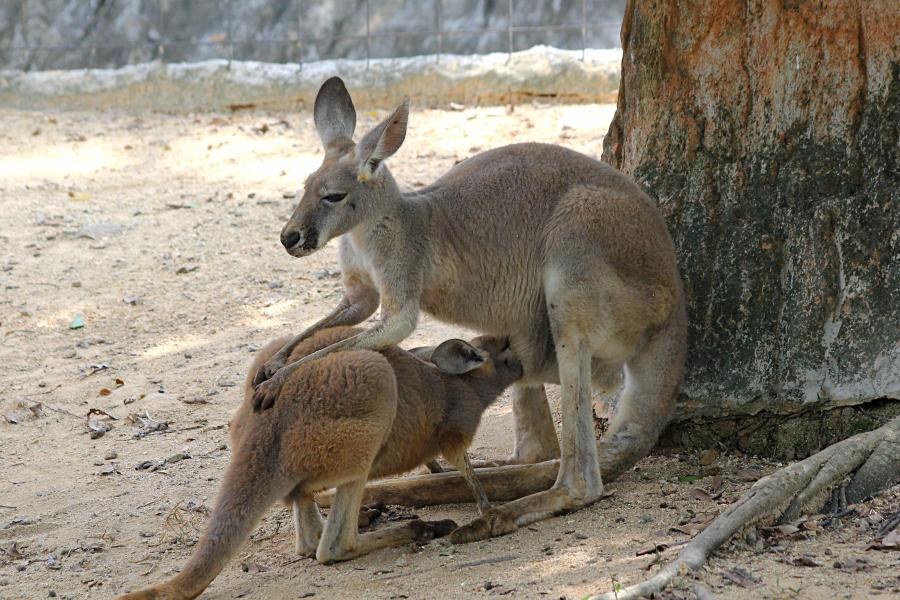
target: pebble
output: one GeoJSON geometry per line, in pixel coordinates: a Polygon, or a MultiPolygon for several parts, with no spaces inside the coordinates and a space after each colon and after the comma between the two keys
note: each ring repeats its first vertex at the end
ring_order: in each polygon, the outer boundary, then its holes
{"type": "Polygon", "coordinates": [[[104,459],[98,457],[93,460],[93,465],[98,466],[102,466],[104,463],[104,459]]]}
{"type": "Polygon", "coordinates": [[[54,598],[58,596],[57,595],[56,591],[52,590],[49,590],[48,595],[48,597],[54,598]]]}
{"type": "Polygon", "coordinates": [[[104,458],[106,460],[112,460],[117,458],[118,454],[116,450],[110,450],[105,453],[104,458]]]}
{"type": "Polygon", "coordinates": [[[402,558],[397,559],[395,563],[397,567],[404,567],[408,565],[408,561],[404,557],[400,557],[402,558]]]}
{"type": "Polygon", "coordinates": [[[283,282],[279,281],[270,281],[267,286],[271,289],[279,289],[283,287],[283,282]]]}
{"type": "Polygon", "coordinates": [[[70,348],[63,353],[62,357],[66,359],[76,358],[77,354],[76,349],[70,348]]]}
{"type": "Polygon", "coordinates": [[[78,288],[82,287],[82,283],[79,281],[73,281],[70,285],[74,288],[78,288]]]}

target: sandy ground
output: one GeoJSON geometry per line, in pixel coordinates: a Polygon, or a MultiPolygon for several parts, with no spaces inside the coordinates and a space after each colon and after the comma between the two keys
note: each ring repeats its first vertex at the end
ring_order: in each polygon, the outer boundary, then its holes
{"type": "MultiPolygon", "coordinates": [[[[273,336],[305,326],[323,315],[340,297],[334,245],[311,257],[296,261],[281,249],[277,236],[294,203],[291,194],[322,158],[309,114],[130,115],[111,113],[0,113],[0,598],[108,598],[171,575],[183,563],[202,528],[227,460],[227,421],[240,399],[240,385],[253,352],[273,336]],[[85,416],[95,408],[116,418],[91,417],[113,429],[93,439],[85,416]],[[155,470],[135,466],[167,458],[171,461],[155,470]],[[147,433],[161,421],[168,429],[147,433]]],[[[517,598],[579,598],[637,580],[654,557],[636,552],[683,541],[775,465],[737,455],[692,455],[652,457],[607,489],[614,494],[587,510],[541,522],[508,537],[456,547],[441,542],[382,551],[328,568],[294,556],[288,511],[274,506],[240,554],[207,591],[206,598],[467,598],[505,595],[517,598]]],[[[900,551],[864,550],[882,521],[900,508],[897,488],[836,520],[805,519],[798,532],[763,531],[727,545],[699,577],[721,598],[839,598],[900,597],[900,551]]],[[[469,154],[512,141],[534,140],[561,143],[597,157],[614,106],[524,106],[413,113],[406,145],[390,164],[399,181],[408,188],[423,185],[469,154]]],[[[506,397],[489,411],[472,451],[478,458],[504,457],[512,448],[510,406],[506,397]]],[[[476,516],[472,504],[417,511],[424,518],[452,518],[462,523],[476,516]]],[[[410,345],[461,334],[426,318],[410,345]]],[[[690,598],[691,578],[682,578],[665,597],[690,598]]],[[[381,114],[363,112],[358,130],[369,128],[381,114]]]]}

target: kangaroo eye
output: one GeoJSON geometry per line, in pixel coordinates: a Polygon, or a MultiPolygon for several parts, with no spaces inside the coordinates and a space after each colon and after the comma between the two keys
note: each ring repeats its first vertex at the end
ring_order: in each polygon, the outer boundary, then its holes
{"type": "Polygon", "coordinates": [[[329,194],[321,198],[326,202],[333,204],[339,203],[346,197],[347,193],[336,193],[332,194],[329,194]]]}

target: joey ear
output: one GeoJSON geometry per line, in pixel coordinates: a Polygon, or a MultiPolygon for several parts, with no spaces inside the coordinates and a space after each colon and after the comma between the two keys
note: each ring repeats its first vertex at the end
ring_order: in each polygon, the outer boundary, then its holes
{"type": "Polygon", "coordinates": [[[314,107],[314,121],[316,128],[324,147],[328,147],[334,140],[342,137],[352,139],[356,124],[356,113],[350,96],[342,80],[338,77],[332,77],[324,82],[316,97],[314,107]]]}
{"type": "Polygon", "coordinates": [[[441,370],[450,374],[462,374],[473,370],[481,366],[486,360],[485,353],[465,341],[457,339],[451,339],[442,343],[435,348],[431,355],[431,362],[441,370]]]}
{"type": "Polygon", "coordinates": [[[393,155],[401,147],[406,135],[409,112],[409,100],[407,97],[391,115],[363,137],[357,146],[357,157],[359,161],[359,178],[364,181],[374,174],[381,162],[393,155]]]}
{"type": "Polygon", "coordinates": [[[409,353],[423,361],[430,362],[432,354],[435,348],[436,347],[430,346],[423,346],[409,349],[406,351],[409,353]]]}

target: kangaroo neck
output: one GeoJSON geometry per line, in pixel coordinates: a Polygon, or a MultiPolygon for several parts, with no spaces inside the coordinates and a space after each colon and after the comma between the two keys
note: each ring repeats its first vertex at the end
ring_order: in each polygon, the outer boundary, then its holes
{"type": "Polygon", "coordinates": [[[392,180],[387,182],[383,191],[385,197],[378,212],[350,232],[350,237],[355,247],[371,258],[378,257],[387,258],[408,253],[410,240],[420,247],[428,242],[432,210],[427,198],[416,192],[402,194],[392,180]]]}

